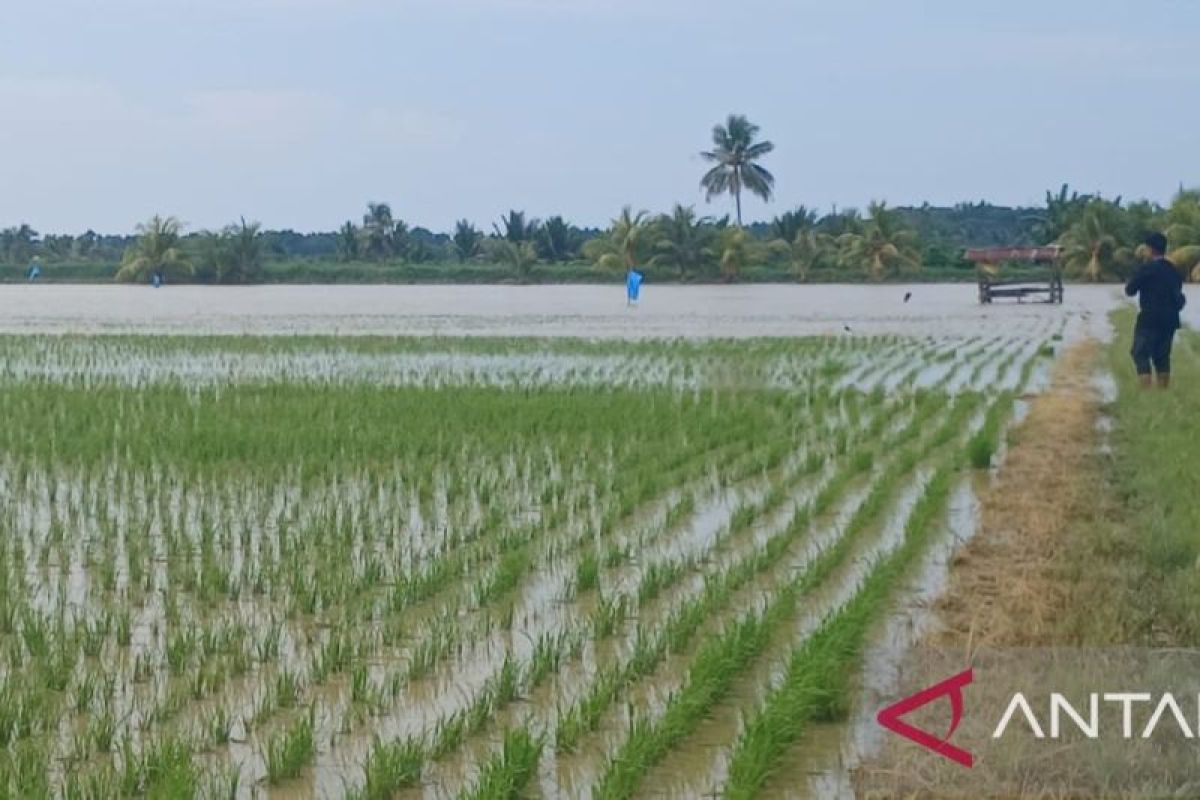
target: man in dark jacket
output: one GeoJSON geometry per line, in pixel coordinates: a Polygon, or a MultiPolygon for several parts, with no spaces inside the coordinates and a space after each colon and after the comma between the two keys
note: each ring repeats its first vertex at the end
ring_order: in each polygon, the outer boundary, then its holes
{"type": "Polygon", "coordinates": [[[1135,327],[1132,354],[1140,381],[1144,389],[1152,386],[1151,366],[1157,375],[1160,388],[1168,388],[1170,381],[1170,355],[1175,332],[1180,326],[1180,313],[1186,302],[1181,275],[1173,263],[1165,258],[1167,243],[1164,234],[1154,232],[1144,241],[1152,257],[1137,269],[1125,287],[1126,296],[1139,296],[1140,310],[1135,327]]]}

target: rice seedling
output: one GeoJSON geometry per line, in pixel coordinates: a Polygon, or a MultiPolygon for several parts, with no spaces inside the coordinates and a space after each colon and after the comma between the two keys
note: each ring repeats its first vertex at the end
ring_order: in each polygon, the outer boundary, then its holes
{"type": "Polygon", "coordinates": [[[265,755],[268,784],[275,785],[299,776],[304,769],[310,765],[315,755],[314,730],[314,722],[315,708],[310,708],[309,712],[298,719],[284,730],[271,736],[267,744],[265,755]]]}

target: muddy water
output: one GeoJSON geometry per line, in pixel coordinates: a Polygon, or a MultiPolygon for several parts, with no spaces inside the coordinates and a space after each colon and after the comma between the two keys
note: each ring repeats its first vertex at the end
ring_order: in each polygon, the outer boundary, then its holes
{"type": "MultiPolygon", "coordinates": [[[[7,332],[132,332],[301,334],[305,333],[428,335],[568,336],[616,338],[793,336],[797,335],[930,334],[969,335],[995,327],[1018,335],[1040,320],[1070,318],[1069,334],[1096,332],[1120,297],[1117,286],[1069,286],[1063,307],[1034,304],[979,306],[973,284],[904,286],[760,285],[748,286],[648,286],[640,308],[626,308],[622,286],[340,286],[170,287],[160,290],[129,286],[53,285],[15,285],[0,287],[0,330],[7,332]],[[912,290],[912,300],[904,304],[903,295],[912,290]]],[[[1188,308],[1190,319],[1200,322],[1200,309],[1188,308]]]]}

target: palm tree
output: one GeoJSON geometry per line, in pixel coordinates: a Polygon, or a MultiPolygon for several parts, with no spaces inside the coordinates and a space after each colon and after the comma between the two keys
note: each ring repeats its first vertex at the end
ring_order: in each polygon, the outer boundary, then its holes
{"type": "Polygon", "coordinates": [[[339,260],[346,262],[356,260],[359,256],[359,248],[360,234],[358,229],[351,221],[347,221],[338,231],[336,239],[336,249],[339,260]]]}
{"type": "Polygon", "coordinates": [[[817,222],[817,212],[800,205],[795,210],[786,212],[772,220],[772,238],[776,240],[782,240],[789,243],[794,242],[801,231],[812,228],[817,222]]]}
{"type": "Polygon", "coordinates": [[[700,272],[712,255],[709,245],[711,238],[712,225],[709,218],[698,218],[693,208],[677,204],[671,215],[662,215],[657,219],[658,235],[652,262],[675,269],[682,280],[690,274],[700,272]]]}
{"type": "Polygon", "coordinates": [[[491,246],[492,256],[499,262],[512,268],[520,283],[527,282],[533,268],[538,262],[536,247],[532,241],[513,242],[506,239],[493,239],[491,246]]]}
{"type": "Polygon", "coordinates": [[[807,281],[811,271],[825,260],[833,248],[834,240],[828,235],[811,226],[797,231],[792,240],[777,239],[771,242],[770,247],[772,251],[783,256],[796,279],[801,282],[807,281]]]}
{"type": "Polygon", "coordinates": [[[508,214],[502,217],[500,223],[493,223],[493,229],[497,237],[513,243],[519,243],[532,240],[536,234],[538,226],[537,220],[526,221],[526,216],[523,211],[511,210],[508,214]]]}
{"type": "Polygon", "coordinates": [[[250,283],[259,281],[261,277],[263,258],[262,238],[260,233],[261,225],[257,222],[248,224],[243,216],[239,225],[228,226],[222,235],[223,257],[220,262],[217,277],[221,283],[250,283]]]}
{"type": "Polygon", "coordinates": [[[1055,194],[1048,189],[1045,193],[1046,211],[1035,216],[1034,233],[1039,242],[1047,243],[1056,241],[1076,219],[1080,213],[1092,200],[1097,199],[1092,195],[1080,195],[1078,191],[1071,191],[1065,182],[1055,194]]]}
{"type": "Polygon", "coordinates": [[[1200,190],[1178,192],[1167,212],[1167,224],[1165,230],[1169,244],[1168,258],[1193,281],[1200,280],[1200,190]]]}
{"type": "Polygon", "coordinates": [[[722,277],[726,282],[736,281],[747,264],[750,257],[751,243],[748,235],[742,227],[724,228],[721,234],[718,245],[717,253],[722,277]]]}
{"type": "Polygon", "coordinates": [[[469,220],[464,219],[457,221],[452,241],[453,249],[460,263],[473,259],[480,254],[483,235],[469,220]]]}
{"type": "Polygon", "coordinates": [[[553,262],[559,262],[568,261],[578,253],[578,237],[570,224],[561,216],[556,216],[549,217],[538,231],[538,244],[541,255],[547,260],[553,262]]]}
{"type": "Polygon", "coordinates": [[[854,208],[848,208],[840,211],[835,208],[831,213],[820,219],[817,224],[818,230],[836,239],[850,233],[862,233],[864,222],[859,211],[854,208]]]}
{"type": "Polygon", "coordinates": [[[1065,270],[1070,274],[1082,276],[1090,281],[1098,281],[1107,275],[1120,276],[1134,261],[1134,251],[1128,240],[1128,235],[1121,210],[1115,203],[1097,199],[1089,202],[1072,224],[1063,232],[1058,241],[1065,270]]]}
{"type": "Polygon", "coordinates": [[[362,232],[363,244],[363,254],[368,257],[372,257],[382,260],[390,256],[393,251],[393,237],[395,224],[390,206],[386,203],[379,203],[369,202],[367,212],[363,218],[362,232]]]}
{"type": "Polygon", "coordinates": [[[901,214],[895,210],[887,208],[884,202],[873,202],[869,206],[867,219],[863,221],[861,233],[844,233],[838,242],[842,247],[842,258],[844,263],[865,268],[874,281],[882,279],[887,272],[920,265],[919,238],[914,230],[907,226],[901,214]]]}
{"type": "Polygon", "coordinates": [[[716,164],[701,178],[701,186],[706,192],[706,199],[710,201],[717,195],[730,192],[735,198],[737,223],[740,228],[742,224],[741,194],[743,187],[766,201],[771,200],[774,178],[770,172],[755,162],[773,151],[774,146],[770,141],[755,142],[760,127],[749,122],[745,116],[731,114],[724,125],[714,126],[712,134],[714,150],[701,152],[702,158],[716,164]]]}
{"type": "Polygon", "coordinates": [[[647,212],[641,211],[634,214],[629,206],[625,206],[619,216],[613,220],[609,232],[587,242],[584,247],[584,255],[604,269],[619,270],[631,269],[639,264],[651,248],[653,231],[647,220],[647,212]]]}
{"type": "Polygon", "coordinates": [[[190,260],[181,245],[182,224],[175,218],[156,215],[147,222],[137,226],[138,238],[125,252],[115,280],[126,282],[146,279],[155,272],[161,271],[169,277],[190,276],[192,272],[190,260]]]}

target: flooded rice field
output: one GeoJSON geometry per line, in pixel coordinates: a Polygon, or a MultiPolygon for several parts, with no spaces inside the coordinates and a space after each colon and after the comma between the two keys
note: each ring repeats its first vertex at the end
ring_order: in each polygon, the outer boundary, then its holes
{"type": "MultiPolygon", "coordinates": [[[[5,285],[0,293],[0,332],[152,333],[357,334],[432,336],[564,336],[594,338],[714,338],[843,334],[846,326],[861,334],[944,335],[969,336],[983,330],[1020,332],[1023,326],[1067,314],[1072,320],[1072,331],[1103,327],[1107,311],[1119,300],[1119,286],[1069,286],[1062,307],[1028,304],[978,305],[975,284],[858,286],[806,285],[647,286],[639,308],[627,308],[622,286],[277,286],[233,287],[171,286],[157,290],[135,285],[5,285]]],[[[1200,309],[1187,309],[1200,323],[1200,309]]]]}
{"type": "MultiPolygon", "coordinates": [[[[731,310],[692,339],[688,310],[630,312],[571,312],[571,324],[522,317],[506,323],[481,293],[463,295],[472,320],[454,332],[504,332],[505,338],[334,337],[314,335],[330,324],[340,332],[419,331],[400,310],[349,316],[350,300],[330,299],[323,314],[316,290],[266,289],[267,295],[304,297],[284,317],[233,304],[224,317],[192,320],[175,290],[138,290],[149,310],[121,303],[66,324],[39,299],[4,321],[28,335],[0,336],[0,525],[0,794],[27,797],[772,797],[831,797],[846,792],[845,770],[872,742],[861,698],[886,688],[892,658],[927,622],[921,610],[940,588],[949,554],[973,530],[975,469],[1003,455],[1003,432],[1025,394],[1042,386],[1061,342],[1101,326],[1110,297],[1097,290],[1083,307],[991,309],[1005,324],[967,326],[976,310],[863,312],[831,335],[751,339],[777,325],[797,333],[842,319],[731,310]],[[306,336],[144,336],[131,333],[260,330],[306,336]],[[599,341],[559,337],[579,327],[599,341]]],[[[32,287],[27,293],[113,292],[118,299],[135,289],[32,287]]],[[[398,287],[367,310],[410,302],[398,287]]],[[[940,297],[961,287],[917,287],[940,297]]]]}

